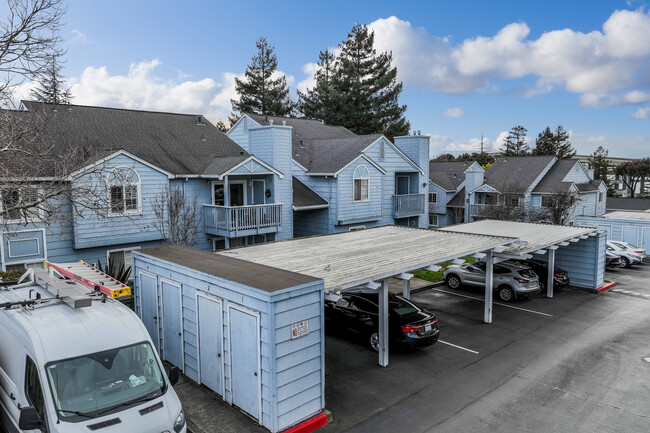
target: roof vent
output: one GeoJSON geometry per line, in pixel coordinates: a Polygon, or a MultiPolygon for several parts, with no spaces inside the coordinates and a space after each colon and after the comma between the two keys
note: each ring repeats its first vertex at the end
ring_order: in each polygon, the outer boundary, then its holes
{"type": "Polygon", "coordinates": [[[269,118],[270,117],[266,116],[265,115],[264,120],[267,124],[269,122],[269,118]]]}
{"type": "Polygon", "coordinates": [[[244,156],[242,155],[244,155],[244,151],[242,151],[244,150],[240,151],[240,155],[244,156]]]}
{"type": "Polygon", "coordinates": [[[282,125],[285,126],[286,126],[287,123],[286,120],[282,120],[282,125]]]}
{"type": "Polygon", "coordinates": [[[305,148],[305,146],[303,141],[302,138],[299,142],[299,147],[301,148],[305,148]]]}
{"type": "Polygon", "coordinates": [[[198,116],[197,119],[197,120],[196,124],[199,125],[204,125],[202,121],[202,116],[198,116]]]}
{"type": "Polygon", "coordinates": [[[269,124],[272,125],[273,125],[274,121],[273,119],[269,119],[269,124]]]}

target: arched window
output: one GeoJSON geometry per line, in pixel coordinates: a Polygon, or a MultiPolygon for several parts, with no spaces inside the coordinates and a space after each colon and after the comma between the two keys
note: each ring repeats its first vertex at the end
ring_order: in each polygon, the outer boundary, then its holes
{"type": "Polygon", "coordinates": [[[140,201],[139,197],[140,189],[140,178],[138,174],[134,169],[127,167],[117,167],[111,171],[108,177],[110,208],[110,214],[131,214],[140,212],[140,201]]]}
{"type": "Polygon", "coordinates": [[[360,201],[369,201],[369,174],[368,170],[365,166],[361,165],[356,168],[354,172],[353,180],[354,186],[354,195],[353,199],[355,202],[360,201]]]}

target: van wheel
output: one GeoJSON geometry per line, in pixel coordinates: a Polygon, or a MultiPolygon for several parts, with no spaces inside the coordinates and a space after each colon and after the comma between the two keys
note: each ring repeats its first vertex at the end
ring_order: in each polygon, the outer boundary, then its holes
{"type": "Polygon", "coordinates": [[[447,277],[447,283],[450,288],[455,289],[459,288],[461,284],[460,279],[455,275],[451,275],[447,277]]]}
{"type": "Polygon", "coordinates": [[[630,267],[630,261],[625,257],[621,257],[622,265],[622,267],[626,268],[630,267]]]}
{"type": "Polygon", "coordinates": [[[514,300],[515,296],[514,292],[510,287],[506,286],[500,286],[497,290],[498,296],[501,301],[506,302],[510,302],[514,300]]]}

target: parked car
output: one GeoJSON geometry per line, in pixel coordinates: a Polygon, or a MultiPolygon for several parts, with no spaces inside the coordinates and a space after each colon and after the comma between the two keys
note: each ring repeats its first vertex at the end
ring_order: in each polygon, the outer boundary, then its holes
{"type": "Polygon", "coordinates": [[[620,257],[612,252],[610,249],[606,250],[606,267],[611,268],[617,268],[624,267],[624,264],[620,257]]]}
{"type": "MultiPolygon", "coordinates": [[[[325,314],[326,328],[331,329],[335,328],[344,332],[350,332],[359,337],[374,351],[379,351],[379,343],[378,328],[379,324],[378,307],[378,293],[374,291],[360,290],[350,290],[337,295],[331,295],[325,298],[325,314]]],[[[436,315],[426,310],[413,302],[395,294],[389,294],[389,342],[412,348],[428,346],[434,344],[439,338],[438,320],[436,315]]]]}
{"type": "MultiPolygon", "coordinates": [[[[542,291],[546,290],[546,286],[548,271],[548,267],[546,262],[539,259],[532,258],[525,260],[514,259],[507,262],[516,263],[525,266],[527,266],[533,270],[538,277],[541,290],[542,291]]],[[[553,288],[555,289],[570,286],[570,279],[567,271],[559,267],[555,266],[554,269],[554,279],[553,288]]]]}
{"type": "MultiPolygon", "coordinates": [[[[500,300],[506,302],[512,301],[517,298],[539,293],[541,290],[539,279],[537,275],[530,267],[512,263],[502,262],[493,266],[493,286],[500,300]]],[[[449,287],[455,289],[463,285],[485,287],[486,262],[482,261],[473,263],[466,263],[462,265],[452,265],[448,266],[443,275],[449,287]]]]}
{"type": "Polygon", "coordinates": [[[641,256],[641,260],[646,257],[646,249],[638,247],[630,243],[623,241],[608,241],[608,244],[611,243],[613,247],[619,249],[627,251],[641,256]]]}
{"type": "Polygon", "coordinates": [[[606,250],[611,252],[619,257],[623,263],[623,267],[629,267],[634,264],[638,264],[642,262],[643,258],[644,257],[634,252],[629,251],[617,245],[618,242],[614,243],[608,240],[606,250]]]}

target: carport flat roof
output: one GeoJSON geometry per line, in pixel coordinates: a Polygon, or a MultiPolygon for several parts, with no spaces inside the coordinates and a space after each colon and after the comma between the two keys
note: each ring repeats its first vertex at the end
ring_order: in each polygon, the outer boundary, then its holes
{"type": "Polygon", "coordinates": [[[289,240],[221,251],[216,254],[240,259],[285,270],[323,279],[326,290],[333,291],[361,285],[457,258],[485,251],[517,241],[510,236],[488,236],[480,234],[457,233],[392,226],[385,226],[363,230],[289,240]]]}
{"type": "Polygon", "coordinates": [[[474,222],[462,224],[441,229],[441,231],[460,233],[467,233],[498,236],[510,236],[518,239],[523,245],[519,247],[506,247],[504,251],[521,255],[527,254],[569,241],[599,231],[595,228],[518,222],[495,220],[483,220],[474,222]]]}

